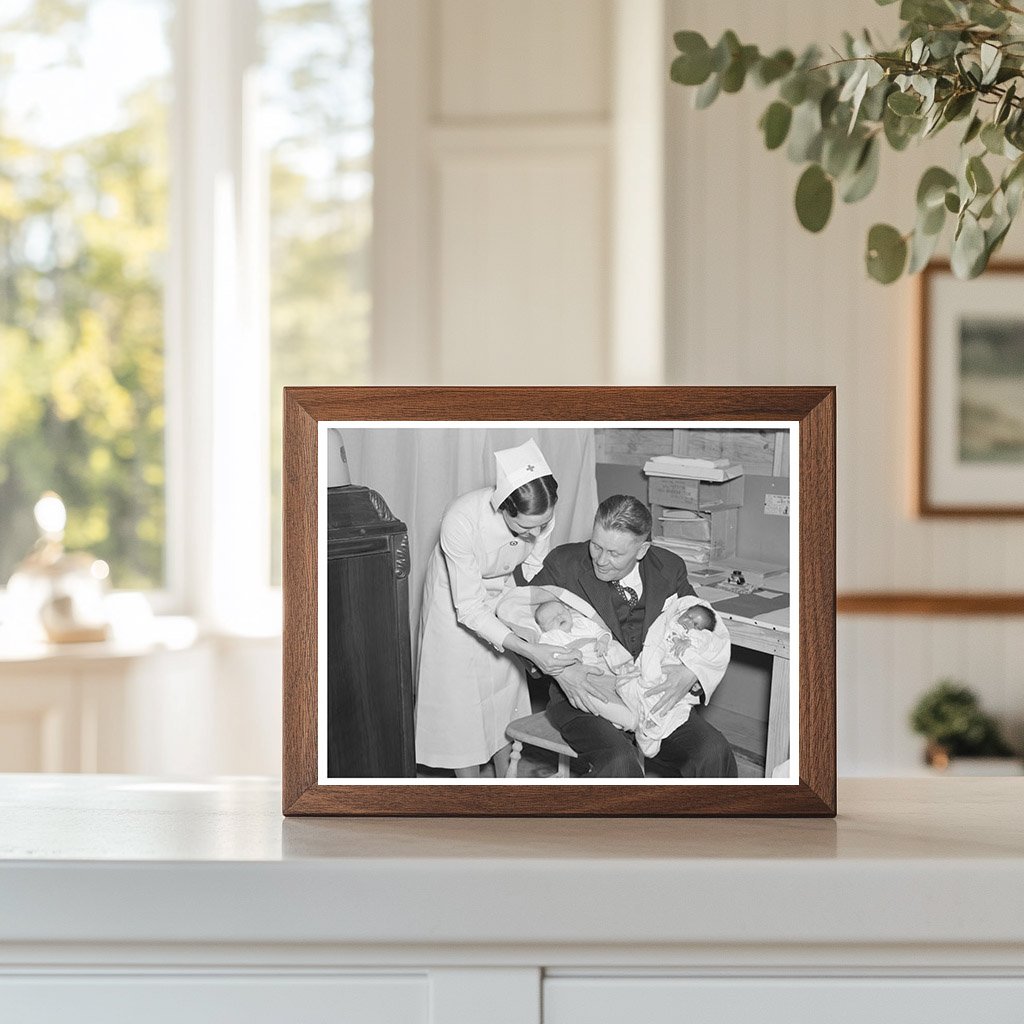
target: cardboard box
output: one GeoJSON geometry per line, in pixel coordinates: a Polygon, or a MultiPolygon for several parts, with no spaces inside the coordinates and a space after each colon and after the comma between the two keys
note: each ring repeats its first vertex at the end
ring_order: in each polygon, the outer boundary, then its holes
{"type": "Polygon", "coordinates": [[[714,482],[685,478],[650,476],[649,481],[649,500],[651,505],[657,504],[662,506],[700,511],[742,507],[744,500],[744,477],[740,476],[728,481],[714,482]]]}

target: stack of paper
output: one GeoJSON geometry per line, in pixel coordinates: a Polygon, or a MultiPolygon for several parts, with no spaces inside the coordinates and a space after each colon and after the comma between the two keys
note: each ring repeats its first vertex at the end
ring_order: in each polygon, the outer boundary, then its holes
{"type": "Polygon", "coordinates": [[[705,542],[696,542],[661,536],[653,537],[654,543],[671,551],[678,555],[686,561],[698,564],[707,564],[710,560],[710,545],[705,542]]]}
{"type": "Polygon", "coordinates": [[[699,459],[674,456],[653,456],[644,466],[644,472],[650,476],[685,478],[719,482],[730,480],[743,474],[742,465],[730,463],[729,459],[699,459]]]}

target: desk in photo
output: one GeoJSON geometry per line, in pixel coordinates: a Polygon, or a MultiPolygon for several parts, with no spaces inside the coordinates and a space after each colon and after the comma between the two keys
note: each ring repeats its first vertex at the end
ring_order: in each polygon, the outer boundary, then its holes
{"type": "MultiPolygon", "coordinates": [[[[790,608],[786,606],[749,617],[732,614],[725,610],[719,613],[726,623],[733,645],[768,654],[772,659],[768,708],[767,739],[765,758],[765,777],[770,778],[774,769],[788,760],[790,739],[789,731],[790,631],[790,608]]],[[[701,584],[697,578],[693,582],[697,596],[714,606],[738,596],[733,592],[701,584]]],[[[780,567],[729,559],[712,566],[729,572],[738,569],[744,574],[776,570],[780,567]]],[[[788,594],[790,585],[788,571],[764,579],[763,589],[788,594]]]]}

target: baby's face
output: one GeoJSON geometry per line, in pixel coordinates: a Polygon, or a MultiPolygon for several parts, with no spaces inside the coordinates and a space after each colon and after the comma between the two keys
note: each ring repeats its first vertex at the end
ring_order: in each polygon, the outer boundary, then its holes
{"type": "Polygon", "coordinates": [[[709,628],[706,615],[700,609],[692,608],[679,615],[679,623],[686,629],[694,629],[703,630],[709,628]]]}
{"type": "Polygon", "coordinates": [[[545,632],[555,629],[559,629],[567,631],[571,630],[572,624],[572,616],[568,608],[560,602],[554,601],[545,603],[538,607],[536,614],[536,620],[541,629],[545,632]]]}

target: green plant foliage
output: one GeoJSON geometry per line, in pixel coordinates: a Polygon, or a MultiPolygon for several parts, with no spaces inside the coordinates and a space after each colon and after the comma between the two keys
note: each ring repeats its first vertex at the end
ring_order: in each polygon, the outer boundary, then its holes
{"type": "Polygon", "coordinates": [[[970,688],[951,680],[943,680],[922,696],[909,717],[912,730],[946,749],[953,756],[1008,756],[1014,753],[1002,736],[998,726],[992,717],[981,710],[977,697],[970,688]]]}
{"type": "MultiPolygon", "coordinates": [[[[961,159],[957,168],[929,168],[918,186],[915,224],[906,232],[878,224],[869,233],[865,266],[872,278],[886,284],[923,268],[934,253],[949,215],[953,214],[952,269],[966,279],[982,273],[1019,212],[1024,183],[1024,5],[1020,0],[900,0],[898,43],[878,48],[866,33],[859,39],[846,33],[841,47],[826,57],[814,46],[799,56],[785,49],[763,56],[757,46],[742,43],[733,31],[726,31],[713,47],[698,33],[686,30],[675,35],[679,55],[672,64],[672,80],[699,87],[694,101],[700,110],[711,105],[721,92],[738,92],[749,81],[762,88],[773,86],[777,94],[758,122],[768,150],[784,147],[791,162],[809,165],[799,178],[794,201],[799,222],[810,231],[821,231],[828,222],[836,192],[848,204],[869,196],[879,177],[882,141],[897,153],[961,120],[966,126],[961,142],[961,159]]],[[[897,0],[875,0],[882,7],[897,0]]]]}
{"type": "Polygon", "coordinates": [[[869,275],[882,284],[888,284],[900,277],[903,272],[907,257],[907,241],[896,228],[885,224],[875,224],[868,233],[866,264],[869,275]]]}
{"type": "Polygon", "coordinates": [[[792,119],[792,109],[789,105],[782,102],[776,101],[769,106],[762,117],[760,125],[764,133],[766,149],[774,150],[783,144],[789,131],[792,119]]]}
{"type": "Polygon", "coordinates": [[[804,172],[798,184],[795,197],[796,211],[801,224],[808,230],[814,232],[822,230],[827,223],[831,213],[834,192],[832,180],[818,164],[811,164],[804,172]]]}

